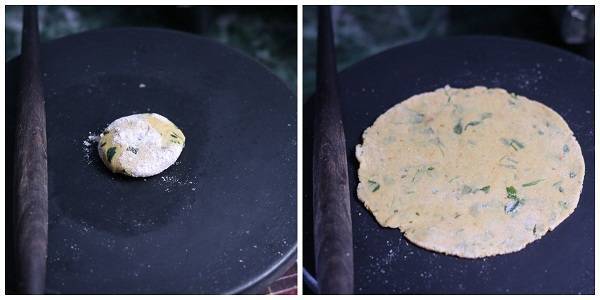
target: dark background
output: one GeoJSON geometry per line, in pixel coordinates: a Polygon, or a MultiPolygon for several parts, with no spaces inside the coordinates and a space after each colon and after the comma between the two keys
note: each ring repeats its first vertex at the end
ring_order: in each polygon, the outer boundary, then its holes
{"type": "MultiPolygon", "coordinates": [[[[594,60],[594,6],[588,6],[414,6],[332,6],[332,13],[336,42],[338,70],[342,70],[352,64],[369,56],[395,46],[406,44],[427,38],[463,35],[496,35],[531,40],[561,48],[594,60]]],[[[305,101],[314,91],[316,52],[316,14],[317,10],[316,6],[304,6],[303,17],[303,63],[304,97],[305,101]]]]}
{"type": "MultiPolygon", "coordinates": [[[[215,39],[227,45],[240,50],[264,64],[286,82],[291,89],[295,91],[297,68],[297,6],[39,6],[40,29],[42,41],[53,39],[76,33],[99,28],[132,26],[165,28],[192,33],[215,39]]],[[[6,61],[18,55],[20,50],[22,8],[18,6],[7,6],[5,27],[6,37],[6,61]]]]}

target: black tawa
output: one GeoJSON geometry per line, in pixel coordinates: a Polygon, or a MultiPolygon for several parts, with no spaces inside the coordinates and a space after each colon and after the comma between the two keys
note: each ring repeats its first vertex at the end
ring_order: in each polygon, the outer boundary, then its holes
{"type": "MultiPolygon", "coordinates": [[[[93,31],[60,39],[42,45],[41,56],[47,115],[49,215],[49,234],[46,293],[257,293],[294,263],[296,254],[296,98],[289,88],[264,67],[244,54],[213,41],[187,34],[164,30],[123,28],[93,31]],[[143,180],[113,174],[100,162],[95,145],[87,146],[83,143],[90,133],[98,133],[114,120],[127,114],[155,112],[169,118],[186,134],[186,145],[177,163],[158,175],[143,180]]],[[[16,60],[7,63],[7,156],[13,152],[15,124],[16,60]]],[[[14,238],[12,231],[12,192],[7,183],[6,200],[7,225],[7,286],[9,291],[15,289],[14,238]]],[[[7,182],[12,180],[12,160],[7,157],[7,182]]]]}
{"type": "MultiPolygon", "coordinates": [[[[355,293],[372,294],[388,293],[447,294],[594,294],[594,67],[592,62],[564,51],[537,43],[498,37],[458,37],[456,38],[433,39],[394,48],[361,61],[340,73],[339,78],[348,157],[354,247],[355,293]],[[395,104],[413,95],[437,89],[447,84],[453,87],[466,88],[478,85],[501,88],[542,102],[556,111],[566,120],[581,146],[586,166],[586,172],[580,201],[574,213],[553,231],[516,253],[478,259],[466,259],[437,253],[420,248],[406,240],[399,230],[381,227],[358,199],[356,193],[358,164],[354,156],[355,145],[361,143],[362,132],[373,123],[377,117],[395,104]]],[[[312,252],[311,183],[311,160],[304,159],[304,262],[309,272],[314,272],[314,256],[312,252]]],[[[304,141],[312,140],[312,125],[308,120],[313,114],[313,103],[309,102],[305,106],[304,141]]],[[[312,154],[310,147],[304,147],[304,158],[311,158],[312,154]]]]}

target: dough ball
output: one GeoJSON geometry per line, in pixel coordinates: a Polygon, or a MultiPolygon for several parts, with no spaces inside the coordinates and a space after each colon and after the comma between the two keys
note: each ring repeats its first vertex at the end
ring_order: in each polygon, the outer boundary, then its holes
{"type": "Polygon", "coordinates": [[[98,147],[99,155],[106,166],[114,173],[120,173],[134,177],[149,177],[160,173],[176,162],[185,145],[185,137],[182,131],[174,124],[166,118],[156,113],[146,113],[142,114],[136,114],[120,118],[111,123],[100,136],[98,147]]]}

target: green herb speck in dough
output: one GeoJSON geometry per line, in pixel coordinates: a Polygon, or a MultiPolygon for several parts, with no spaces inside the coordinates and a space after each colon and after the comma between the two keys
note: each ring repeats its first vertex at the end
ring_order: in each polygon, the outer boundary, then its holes
{"type": "Polygon", "coordinates": [[[499,161],[499,166],[506,167],[504,168],[516,169],[516,165],[519,162],[506,155],[504,155],[499,161]]]}
{"type": "Polygon", "coordinates": [[[463,185],[461,192],[463,194],[471,194],[469,193],[475,194],[480,191],[482,191],[487,194],[490,190],[490,186],[485,186],[481,188],[473,188],[467,185],[463,185]]]}
{"type": "Polygon", "coordinates": [[[380,184],[374,181],[370,180],[368,180],[368,184],[372,192],[376,192],[380,188],[380,184]]]}
{"type": "Polygon", "coordinates": [[[569,173],[569,177],[571,178],[575,178],[576,177],[576,173],[572,171],[569,173]]]}
{"type": "Polygon", "coordinates": [[[461,215],[462,214],[456,213],[455,212],[454,219],[455,219],[459,218],[461,215]]]}
{"type": "Polygon", "coordinates": [[[515,151],[519,151],[517,150],[522,149],[525,147],[522,143],[515,139],[510,139],[510,140],[503,138],[501,140],[503,144],[507,146],[511,146],[515,151]]]}
{"type": "Polygon", "coordinates": [[[103,142],[100,146],[100,147],[104,147],[106,144],[106,142],[103,142]]]}
{"type": "Polygon", "coordinates": [[[512,186],[510,186],[506,188],[507,196],[507,198],[512,199],[517,199],[517,190],[512,186]]]}
{"type": "Polygon", "coordinates": [[[516,164],[518,164],[518,161],[515,160],[510,157],[505,158],[510,162],[516,164]]]}
{"type": "Polygon", "coordinates": [[[568,145],[566,144],[564,144],[563,147],[563,153],[565,153],[565,154],[569,152],[569,150],[570,150],[568,145]]]}
{"type": "Polygon", "coordinates": [[[522,187],[527,187],[535,185],[539,183],[545,179],[540,179],[538,180],[537,180],[523,184],[522,187]]]}
{"type": "Polygon", "coordinates": [[[517,190],[512,186],[510,186],[506,188],[507,195],[506,197],[510,200],[505,206],[505,212],[508,214],[512,214],[516,213],[519,208],[523,203],[523,199],[518,198],[517,195],[517,190]]]}
{"type": "Polygon", "coordinates": [[[511,142],[511,144],[513,144],[517,146],[518,148],[523,149],[524,147],[524,145],[518,141],[514,139],[512,139],[511,142]]]}
{"type": "Polygon", "coordinates": [[[456,176],[454,177],[447,182],[450,183],[456,179],[460,178],[460,176],[456,176]]]}
{"type": "Polygon", "coordinates": [[[535,224],[533,228],[533,233],[535,236],[536,232],[537,224],[535,224]]]}
{"type": "Polygon", "coordinates": [[[419,212],[415,212],[416,216],[420,216],[420,213],[419,212]]]}
{"type": "Polygon", "coordinates": [[[486,112],[481,115],[481,118],[482,122],[484,120],[492,117],[492,113],[490,112],[486,112]]]}
{"type": "Polygon", "coordinates": [[[565,201],[559,201],[559,206],[564,209],[567,209],[568,205],[569,204],[565,201]]]}
{"type": "Polygon", "coordinates": [[[435,170],[434,169],[434,167],[431,167],[431,166],[426,169],[429,171],[435,170]]]}
{"type": "Polygon", "coordinates": [[[126,149],[126,151],[129,151],[135,154],[137,154],[138,150],[138,148],[135,148],[131,146],[128,146],[126,149]]]}
{"type": "Polygon", "coordinates": [[[562,181],[557,181],[559,182],[556,182],[551,186],[556,187],[557,187],[558,191],[562,193],[564,192],[564,190],[562,186],[561,185],[562,181]]]}
{"type": "Polygon", "coordinates": [[[464,130],[466,131],[469,126],[475,126],[480,124],[482,122],[480,121],[473,121],[469,122],[465,125],[464,130]]]}
{"type": "Polygon", "coordinates": [[[116,151],[117,147],[112,147],[107,150],[107,158],[110,164],[110,161],[111,163],[113,157],[116,153],[116,151]]]}
{"type": "Polygon", "coordinates": [[[450,102],[452,98],[451,95],[450,96],[447,90],[444,90],[445,95],[449,98],[447,98],[447,103],[448,103],[450,102]]]}
{"type": "Polygon", "coordinates": [[[467,194],[471,193],[473,189],[469,186],[465,185],[462,188],[462,194],[467,194]]]}
{"type": "Polygon", "coordinates": [[[455,125],[453,129],[454,133],[459,135],[462,134],[463,130],[462,123],[461,125],[462,119],[459,119],[458,123],[455,125]]]}

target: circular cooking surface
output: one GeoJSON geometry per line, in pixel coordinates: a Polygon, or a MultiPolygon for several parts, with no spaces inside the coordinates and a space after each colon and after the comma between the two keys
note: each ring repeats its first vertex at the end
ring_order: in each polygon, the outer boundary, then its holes
{"type": "MultiPolygon", "coordinates": [[[[68,37],[43,44],[41,55],[47,119],[49,194],[49,230],[47,293],[224,293],[257,292],[294,262],[296,247],[296,99],[290,89],[263,66],[237,51],[210,40],[187,34],[164,30],[124,28],[93,31],[68,37]],[[158,112],[180,126],[186,136],[186,145],[177,163],[159,175],[143,179],[112,174],[101,162],[95,146],[83,145],[89,133],[99,133],[108,123],[122,116],[145,112],[158,112]]],[[[7,107],[7,154],[14,150],[15,102],[9,100],[7,107]]],[[[7,64],[7,99],[16,94],[16,74],[18,59],[7,64]]],[[[12,160],[7,158],[7,170],[12,170],[12,160]]],[[[8,270],[15,269],[7,257],[8,270]]],[[[13,199],[9,186],[6,199],[13,199]]],[[[7,230],[7,241],[15,237],[7,230]]],[[[12,210],[8,201],[7,212],[12,210]]]]}

